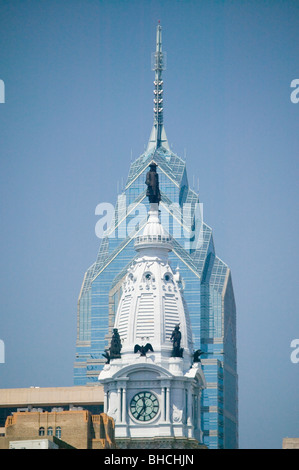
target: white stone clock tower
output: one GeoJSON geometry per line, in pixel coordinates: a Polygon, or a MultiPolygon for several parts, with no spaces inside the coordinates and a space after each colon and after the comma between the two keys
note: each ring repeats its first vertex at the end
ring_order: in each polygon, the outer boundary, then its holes
{"type": "Polygon", "coordinates": [[[137,259],[130,266],[125,279],[114,326],[114,339],[119,350],[115,353],[112,343],[108,356],[108,362],[99,375],[99,382],[103,384],[105,397],[104,412],[115,418],[115,430],[116,440],[120,448],[201,448],[200,403],[200,394],[205,385],[205,381],[200,362],[194,362],[191,327],[188,312],[184,301],[182,284],[179,271],[173,271],[168,260],[168,252],[172,250],[171,238],[165,232],[160,222],[158,203],[153,202],[150,208],[148,220],[142,235],[135,238],[135,248],[138,253],[137,259]]]}

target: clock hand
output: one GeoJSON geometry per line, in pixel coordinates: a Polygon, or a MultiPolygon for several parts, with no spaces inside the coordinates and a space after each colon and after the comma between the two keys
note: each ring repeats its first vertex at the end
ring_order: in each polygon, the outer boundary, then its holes
{"type": "Polygon", "coordinates": [[[141,415],[143,411],[144,413],[146,409],[146,405],[144,397],[143,400],[143,404],[142,408],[137,417],[137,420],[141,415]]]}
{"type": "Polygon", "coordinates": [[[137,420],[145,410],[146,408],[146,406],[143,406],[137,417],[137,420]]]}

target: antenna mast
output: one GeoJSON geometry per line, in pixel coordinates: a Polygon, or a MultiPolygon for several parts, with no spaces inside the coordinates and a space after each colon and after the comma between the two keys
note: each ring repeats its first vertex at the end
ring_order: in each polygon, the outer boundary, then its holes
{"type": "Polygon", "coordinates": [[[162,52],[162,28],[159,20],[156,35],[156,51],[152,53],[151,59],[152,65],[152,69],[155,73],[154,88],[154,109],[153,107],[154,115],[154,120],[153,127],[149,142],[148,149],[153,147],[158,148],[162,145],[168,149],[169,147],[167,139],[164,128],[163,119],[163,86],[162,71],[166,69],[166,61],[167,57],[165,52],[162,52]]]}
{"type": "Polygon", "coordinates": [[[162,130],[163,124],[163,88],[162,71],[166,69],[166,55],[163,54],[162,49],[162,28],[159,21],[157,28],[156,41],[156,51],[152,55],[152,69],[155,73],[155,77],[154,84],[155,85],[154,92],[154,125],[157,130],[157,147],[160,147],[161,143],[162,130]]]}

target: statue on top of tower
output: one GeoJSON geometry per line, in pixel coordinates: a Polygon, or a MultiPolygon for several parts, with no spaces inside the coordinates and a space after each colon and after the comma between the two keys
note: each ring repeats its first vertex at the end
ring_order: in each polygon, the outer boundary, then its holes
{"type": "Polygon", "coordinates": [[[159,188],[159,176],[156,170],[157,165],[154,162],[149,165],[150,169],[147,173],[146,175],[146,179],[145,183],[147,186],[147,190],[146,195],[149,199],[150,204],[151,203],[159,203],[161,200],[161,196],[159,188]]]}

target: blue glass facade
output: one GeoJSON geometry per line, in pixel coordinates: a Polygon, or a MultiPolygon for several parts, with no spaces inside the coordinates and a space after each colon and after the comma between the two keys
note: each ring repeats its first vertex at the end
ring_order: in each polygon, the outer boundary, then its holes
{"type": "Polygon", "coordinates": [[[148,203],[145,193],[145,175],[152,160],[157,164],[162,198],[160,205],[162,224],[174,238],[173,247],[170,260],[175,269],[178,265],[185,284],[185,298],[189,310],[194,340],[194,348],[203,350],[202,362],[207,384],[202,397],[202,419],[203,441],[210,448],[238,448],[238,414],[236,328],[236,312],[231,275],[228,266],[216,255],[211,228],[202,220],[198,195],[189,187],[185,163],[183,159],[176,155],[165,147],[161,146],[146,151],[132,163],[124,191],[118,196],[112,223],[102,239],[96,261],[86,272],[78,300],[78,319],[76,357],[74,369],[74,385],[94,384],[105,361],[102,355],[109,346],[116,311],[121,291],[121,282],[129,265],[136,255],[134,248],[134,237],[145,223],[148,203]]]}

